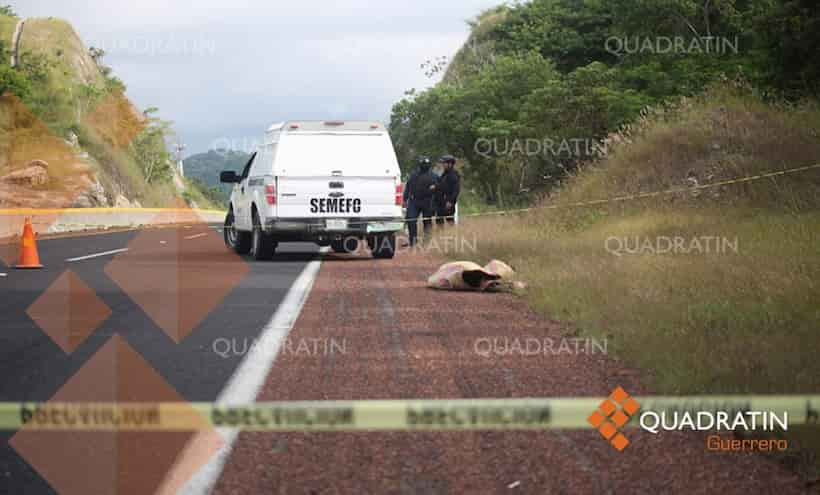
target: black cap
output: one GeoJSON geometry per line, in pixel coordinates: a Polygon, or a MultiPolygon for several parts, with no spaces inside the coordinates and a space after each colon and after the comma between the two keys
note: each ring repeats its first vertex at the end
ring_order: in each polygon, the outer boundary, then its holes
{"type": "Polygon", "coordinates": [[[454,156],[447,154],[448,155],[444,155],[439,159],[439,163],[454,163],[456,162],[456,158],[454,156]]]}

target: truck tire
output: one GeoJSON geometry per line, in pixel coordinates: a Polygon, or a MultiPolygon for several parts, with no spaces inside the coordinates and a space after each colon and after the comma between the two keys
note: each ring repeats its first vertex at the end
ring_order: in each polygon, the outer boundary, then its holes
{"type": "Polygon", "coordinates": [[[272,259],[279,244],[274,240],[272,236],[263,231],[258,214],[255,210],[253,213],[253,226],[251,248],[251,254],[254,259],[258,261],[264,261],[272,259]]]}
{"type": "Polygon", "coordinates": [[[248,254],[251,249],[251,233],[239,231],[235,227],[235,221],[233,209],[230,208],[224,223],[223,235],[226,246],[239,254],[248,254]]]}
{"type": "Polygon", "coordinates": [[[375,245],[373,250],[372,248],[373,257],[379,259],[391,259],[394,257],[396,249],[396,237],[395,233],[379,235],[374,237],[375,245]]]}
{"type": "Polygon", "coordinates": [[[359,246],[359,240],[354,237],[345,237],[339,240],[332,240],[330,244],[331,247],[334,252],[343,254],[348,253],[355,253],[359,246]]]}

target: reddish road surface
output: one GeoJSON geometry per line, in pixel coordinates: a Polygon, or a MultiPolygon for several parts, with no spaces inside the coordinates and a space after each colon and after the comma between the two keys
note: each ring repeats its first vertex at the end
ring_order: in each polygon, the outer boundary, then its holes
{"type": "MultiPolygon", "coordinates": [[[[425,289],[425,280],[439,261],[417,254],[405,254],[387,262],[345,255],[327,255],[306,305],[290,335],[290,351],[280,352],[258,400],[283,400],[607,396],[618,384],[634,395],[651,393],[634,370],[604,354],[566,353],[526,356],[516,352],[481,356],[476,351],[478,338],[539,338],[558,342],[567,332],[559,323],[538,317],[512,295],[439,292],[425,289]],[[307,353],[297,345],[325,342],[307,353]]],[[[525,493],[804,493],[797,477],[770,459],[754,454],[708,452],[705,436],[675,433],[655,435],[628,429],[630,444],[623,453],[615,450],[594,430],[577,431],[446,433],[241,433],[214,491],[219,494],[262,493],[399,493],[404,494],[525,493]]]]}

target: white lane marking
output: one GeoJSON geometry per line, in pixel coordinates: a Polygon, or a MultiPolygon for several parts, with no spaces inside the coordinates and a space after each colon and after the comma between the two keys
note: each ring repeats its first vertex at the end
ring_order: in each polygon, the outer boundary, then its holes
{"type": "MultiPolygon", "coordinates": [[[[252,347],[218,396],[216,403],[223,406],[255,402],[258,395],[266,380],[283,343],[296,321],[310,293],[321,264],[321,257],[308,263],[293,284],[282,302],[257,339],[266,344],[252,347]]],[[[214,456],[200,469],[197,464],[201,459],[201,452],[212,443],[207,434],[197,434],[190,440],[165,478],[157,494],[168,494],[201,495],[210,493],[218,480],[230,455],[239,432],[234,429],[217,428],[225,443],[214,456]],[[197,473],[188,480],[186,476],[193,468],[197,473]]],[[[320,255],[328,252],[330,248],[320,248],[320,255]]]]}
{"type": "Polygon", "coordinates": [[[93,254],[80,257],[66,259],[67,262],[73,262],[86,260],[109,255],[116,254],[128,251],[128,248],[125,248],[93,254]]]}
{"type": "Polygon", "coordinates": [[[7,273],[0,273],[0,277],[7,277],[7,273]]]}
{"type": "Polygon", "coordinates": [[[188,236],[183,239],[188,240],[199,238],[207,235],[207,233],[199,233],[201,234],[191,235],[193,236],[188,236]]]}

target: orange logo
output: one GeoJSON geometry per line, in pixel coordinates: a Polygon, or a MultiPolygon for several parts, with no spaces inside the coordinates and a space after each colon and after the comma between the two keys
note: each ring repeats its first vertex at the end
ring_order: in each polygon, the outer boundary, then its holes
{"type": "Polygon", "coordinates": [[[629,420],[640,408],[639,403],[629,396],[627,392],[619,386],[612,393],[609,398],[602,401],[597,410],[592,413],[586,420],[600,432],[602,436],[610,442],[613,447],[620,451],[626,448],[629,443],[628,439],[618,430],[629,421],[629,420]]]}

